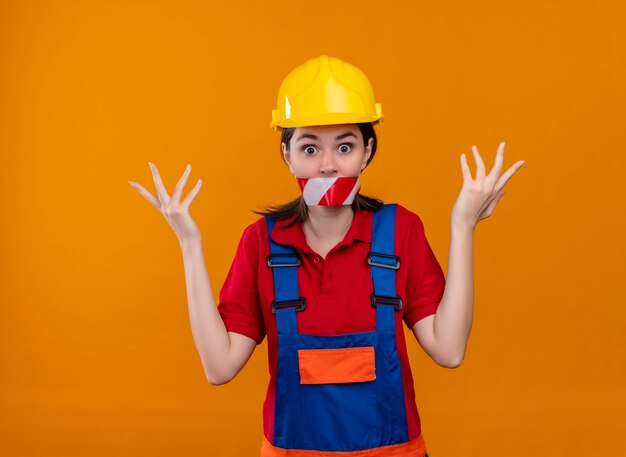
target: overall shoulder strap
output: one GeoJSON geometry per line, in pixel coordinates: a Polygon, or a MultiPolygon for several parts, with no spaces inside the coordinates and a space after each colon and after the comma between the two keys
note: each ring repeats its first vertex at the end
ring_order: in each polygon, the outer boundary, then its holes
{"type": "Polygon", "coordinates": [[[301,263],[301,256],[297,254],[292,246],[279,244],[272,240],[271,235],[276,221],[268,216],[265,216],[268,234],[268,239],[270,247],[270,253],[267,257],[267,266],[272,269],[274,284],[275,298],[272,304],[272,311],[276,314],[278,334],[297,333],[297,322],[295,312],[305,310],[305,299],[299,295],[297,268],[301,263]]]}
{"type": "Polygon", "coordinates": [[[371,275],[374,286],[374,291],[371,295],[371,305],[377,309],[377,328],[389,330],[394,329],[394,310],[398,311],[402,309],[402,299],[396,295],[395,279],[397,270],[400,266],[400,259],[395,254],[395,228],[396,204],[385,204],[374,213],[372,233],[372,246],[368,258],[368,263],[371,267],[371,275]]]}
{"type": "Polygon", "coordinates": [[[374,215],[372,241],[372,250],[368,258],[371,268],[371,272],[374,284],[374,292],[371,299],[372,304],[376,309],[376,330],[379,336],[379,351],[376,356],[376,363],[380,362],[384,366],[383,359],[392,360],[397,367],[384,374],[387,378],[388,383],[385,392],[386,401],[395,406],[390,411],[390,422],[394,424],[394,432],[402,442],[408,440],[408,428],[404,393],[400,366],[401,362],[398,352],[396,334],[396,317],[401,316],[395,312],[402,310],[402,298],[396,295],[396,272],[400,267],[400,258],[395,255],[395,236],[396,214],[397,205],[389,204],[380,208],[374,215]]]}

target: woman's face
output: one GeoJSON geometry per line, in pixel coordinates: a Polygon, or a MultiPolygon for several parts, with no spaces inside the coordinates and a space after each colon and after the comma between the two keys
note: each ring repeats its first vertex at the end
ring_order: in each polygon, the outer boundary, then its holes
{"type": "Polygon", "coordinates": [[[369,139],[367,147],[364,145],[363,136],[357,125],[351,124],[344,124],[340,125],[330,125],[303,127],[296,128],[290,142],[288,149],[285,143],[281,144],[284,158],[292,173],[301,178],[326,177],[351,177],[358,176],[365,167],[370,156],[373,143],[373,138],[369,139]]]}

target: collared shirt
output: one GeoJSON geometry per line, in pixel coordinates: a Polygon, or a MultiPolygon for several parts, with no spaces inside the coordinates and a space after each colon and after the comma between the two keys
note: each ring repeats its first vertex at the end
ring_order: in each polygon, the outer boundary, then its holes
{"type": "MultiPolygon", "coordinates": [[[[329,335],[371,331],[375,329],[375,310],[369,302],[373,287],[367,256],[371,248],[373,212],[357,210],[350,227],[343,240],[330,250],[324,259],[310,248],[300,224],[288,225],[291,220],[277,221],[271,239],[280,244],[292,245],[302,257],[302,264],[298,269],[299,295],[306,297],[306,309],[296,314],[300,334],[329,335]]],[[[273,417],[277,355],[277,333],[275,317],[271,310],[271,303],[274,299],[273,273],[266,263],[269,247],[265,219],[261,218],[245,229],[229,272],[221,291],[218,309],[228,331],[239,333],[249,337],[260,343],[267,335],[270,382],[264,407],[264,428],[266,437],[272,443],[273,417]]],[[[420,435],[420,424],[414,397],[413,382],[407,354],[402,321],[410,328],[420,319],[435,313],[443,295],[445,284],[444,274],[426,238],[423,223],[417,215],[398,204],[396,213],[395,236],[395,252],[400,258],[400,267],[396,273],[396,291],[403,301],[403,309],[396,313],[396,330],[397,348],[401,363],[410,440],[420,435]]]]}

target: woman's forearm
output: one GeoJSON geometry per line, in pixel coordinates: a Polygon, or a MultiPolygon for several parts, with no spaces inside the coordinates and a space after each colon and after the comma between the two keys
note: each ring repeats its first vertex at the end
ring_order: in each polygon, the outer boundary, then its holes
{"type": "Polygon", "coordinates": [[[434,336],[438,350],[439,357],[450,366],[456,366],[460,365],[464,357],[473,319],[474,284],[473,269],[473,255],[474,233],[473,227],[453,224],[451,226],[451,239],[445,290],[434,319],[434,336]]]}
{"type": "Polygon", "coordinates": [[[229,336],[223,321],[217,309],[204,260],[201,237],[181,242],[183,256],[187,295],[192,334],[208,380],[213,384],[221,384],[230,380],[234,375],[229,363],[230,341],[229,336]]]}

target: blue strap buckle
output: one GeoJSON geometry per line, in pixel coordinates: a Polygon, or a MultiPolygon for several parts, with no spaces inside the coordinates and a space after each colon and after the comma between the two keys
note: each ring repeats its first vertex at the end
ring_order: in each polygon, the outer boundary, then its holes
{"type": "Polygon", "coordinates": [[[298,299],[290,300],[286,300],[277,302],[276,300],[272,301],[271,308],[273,313],[275,314],[277,309],[292,308],[292,307],[296,308],[296,311],[302,311],[306,308],[305,297],[299,297],[298,299]]]}
{"type": "Polygon", "coordinates": [[[387,297],[379,295],[372,293],[370,297],[371,297],[371,303],[372,307],[376,308],[378,304],[383,305],[393,305],[396,311],[402,310],[402,301],[401,297],[387,297]]]}
{"type": "Polygon", "coordinates": [[[270,253],[267,257],[267,263],[268,267],[272,268],[279,267],[299,267],[302,263],[301,257],[299,254],[283,253],[279,254],[273,253],[275,254],[270,253]]]}
{"type": "Polygon", "coordinates": [[[398,256],[391,255],[387,254],[378,253],[370,251],[368,255],[367,261],[370,266],[374,266],[389,269],[398,270],[400,266],[400,260],[398,256]]]}

